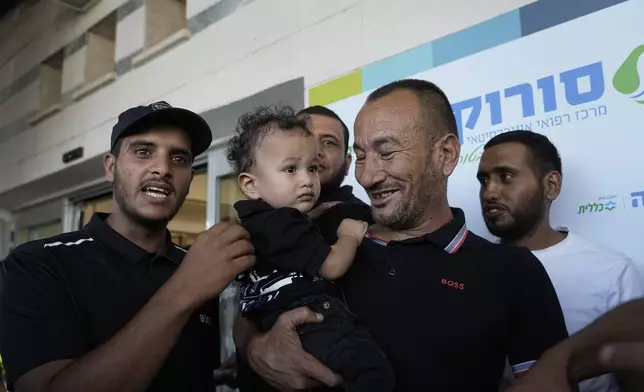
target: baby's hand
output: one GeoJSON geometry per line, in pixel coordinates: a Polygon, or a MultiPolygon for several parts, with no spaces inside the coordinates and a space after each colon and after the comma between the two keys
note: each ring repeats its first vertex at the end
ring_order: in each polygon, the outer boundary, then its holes
{"type": "Polygon", "coordinates": [[[337,230],[338,237],[345,235],[353,236],[358,240],[358,244],[361,243],[367,230],[368,226],[367,222],[350,219],[347,218],[342,221],[337,230]]]}

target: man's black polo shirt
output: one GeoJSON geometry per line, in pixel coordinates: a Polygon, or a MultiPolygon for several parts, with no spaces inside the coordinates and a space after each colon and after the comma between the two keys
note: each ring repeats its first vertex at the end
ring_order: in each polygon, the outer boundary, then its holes
{"type": "MultiPolygon", "coordinates": [[[[149,254],[111,229],[105,221],[107,214],[96,214],[82,230],[24,244],[15,249],[4,262],[3,288],[0,300],[0,347],[10,384],[27,372],[41,365],[55,360],[79,358],[108,340],[128,323],[175,271],[185,255],[185,250],[171,243],[169,234],[165,255],[149,254]]],[[[215,300],[193,313],[167,360],[150,386],[149,391],[214,391],[213,372],[219,365],[218,299],[215,300]]]]}
{"type": "Polygon", "coordinates": [[[526,249],[494,244],[467,231],[463,211],[453,208],[454,220],[436,231],[418,238],[386,243],[376,238],[366,238],[358,250],[354,264],[342,282],[349,307],[370,332],[393,366],[397,380],[396,391],[497,392],[507,356],[516,374],[524,371],[548,349],[567,337],[563,314],[550,279],[539,261],[526,249]]]}

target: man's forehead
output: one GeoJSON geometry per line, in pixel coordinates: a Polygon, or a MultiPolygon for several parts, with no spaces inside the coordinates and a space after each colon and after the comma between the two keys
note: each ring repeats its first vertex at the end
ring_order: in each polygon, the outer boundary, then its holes
{"type": "MultiPolygon", "coordinates": [[[[418,115],[418,106],[413,95],[400,100],[394,99],[396,91],[389,96],[386,96],[375,101],[366,103],[359,112],[356,121],[356,128],[364,128],[368,131],[372,131],[375,125],[378,128],[402,128],[416,124],[420,119],[418,115]]],[[[411,94],[409,92],[404,93],[411,94]]]]}
{"type": "Polygon", "coordinates": [[[383,115],[357,120],[355,128],[355,141],[367,142],[370,144],[381,144],[387,142],[402,144],[414,140],[420,135],[416,121],[408,116],[392,115],[393,116],[383,115]]]}
{"type": "Polygon", "coordinates": [[[332,118],[328,116],[316,114],[312,114],[310,117],[310,130],[317,135],[331,135],[337,137],[342,136],[344,130],[342,124],[336,119],[332,118]]]}
{"type": "Polygon", "coordinates": [[[492,167],[501,166],[520,166],[526,164],[529,157],[527,148],[523,145],[519,143],[504,143],[490,147],[484,151],[481,161],[481,166],[488,166],[492,167]]]}

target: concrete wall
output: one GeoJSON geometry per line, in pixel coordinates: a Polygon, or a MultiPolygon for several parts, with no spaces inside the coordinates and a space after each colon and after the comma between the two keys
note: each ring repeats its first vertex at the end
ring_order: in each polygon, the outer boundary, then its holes
{"type": "Polygon", "coordinates": [[[77,14],[51,1],[42,1],[16,15],[9,15],[0,24],[0,108],[0,165],[3,169],[0,194],[65,169],[61,157],[64,152],[83,146],[85,154],[75,166],[107,152],[111,128],[118,114],[128,107],[160,99],[201,112],[225,105],[289,80],[304,78],[305,87],[312,87],[363,66],[523,6],[533,0],[490,0],[483,2],[464,0],[439,1],[435,0],[360,0],[186,0],[187,32],[166,48],[156,48],[155,57],[146,53],[148,4],[177,0],[101,0],[95,7],[82,14],[77,14]],[[67,99],[65,95],[86,83],[82,70],[87,56],[85,32],[116,11],[115,80],[77,100],[67,99]],[[28,119],[39,111],[39,63],[61,49],[65,51],[62,85],[64,109],[30,125],[28,119]]]}

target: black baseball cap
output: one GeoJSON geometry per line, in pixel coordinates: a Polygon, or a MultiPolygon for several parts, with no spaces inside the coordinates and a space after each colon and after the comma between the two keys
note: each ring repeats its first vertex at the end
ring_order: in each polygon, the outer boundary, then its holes
{"type": "Polygon", "coordinates": [[[160,101],[144,106],[139,106],[128,109],[119,115],[118,122],[114,125],[111,136],[111,148],[112,150],[120,138],[146,131],[156,126],[175,126],[185,131],[191,140],[191,146],[192,154],[196,157],[208,149],[212,141],[212,135],[210,127],[204,119],[199,115],[186,109],[173,107],[165,101],[160,101]]]}

